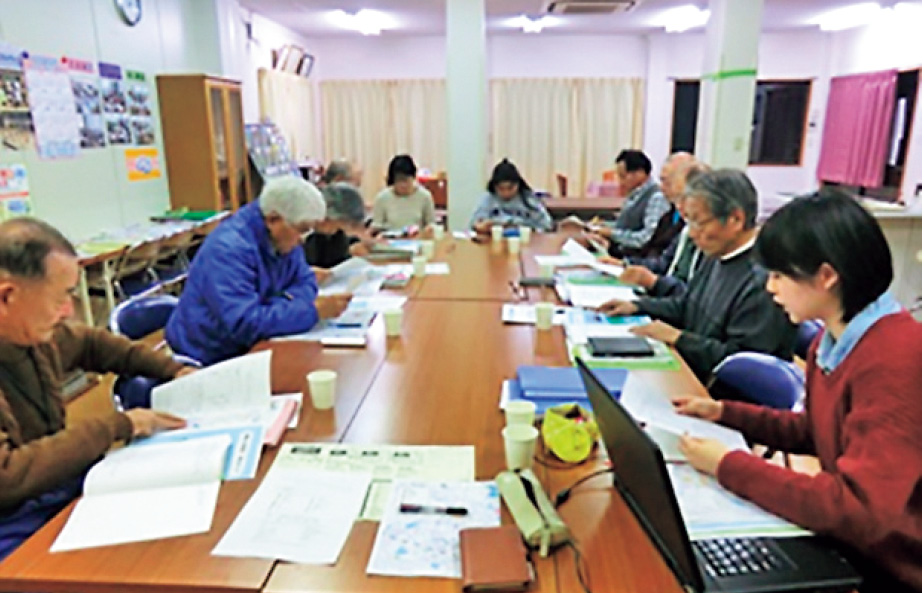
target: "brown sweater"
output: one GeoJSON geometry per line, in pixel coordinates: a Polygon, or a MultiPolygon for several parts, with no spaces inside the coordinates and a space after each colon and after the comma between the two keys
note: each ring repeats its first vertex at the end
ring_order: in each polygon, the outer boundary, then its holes
{"type": "Polygon", "coordinates": [[[104,330],[63,322],[56,329],[50,342],[32,347],[23,347],[0,341],[0,514],[13,509],[26,500],[56,487],[82,473],[110,448],[113,442],[131,437],[132,427],[128,417],[115,411],[102,417],[89,419],[69,428],[64,425],[65,414],[61,392],[62,378],[75,368],[98,372],[111,372],[171,379],[183,366],[167,356],[104,330]]]}

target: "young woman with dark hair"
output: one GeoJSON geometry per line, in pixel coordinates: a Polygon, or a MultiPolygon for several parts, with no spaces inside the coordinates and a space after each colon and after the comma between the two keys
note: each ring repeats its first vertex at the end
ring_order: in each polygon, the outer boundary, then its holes
{"type": "Polygon", "coordinates": [[[749,439],[783,451],[818,456],[821,473],[809,475],[778,466],[742,451],[730,452],[717,442],[684,436],[680,447],[695,468],[715,476],[725,488],[788,520],[839,542],[865,579],[861,591],[921,591],[921,480],[922,326],[886,292],[893,278],[891,253],[879,225],[854,199],[841,193],[825,190],[791,202],[773,215],[760,232],[756,246],[758,260],[769,270],[767,289],[795,323],[820,318],[826,327],[811,347],[807,357],[805,410],[799,412],[779,411],[742,403],[695,398],[677,398],[674,403],[681,413],[715,421],[741,431],[749,439]]]}
{"type": "Polygon", "coordinates": [[[435,209],[433,199],[429,191],[419,185],[416,180],[417,166],[409,155],[396,155],[389,163],[386,180],[388,187],[382,190],[375,198],[372,225],[374,230],[405,230],[409,227],[418,227],[422,232],[435,221],[435,209]]]}
{"type": "Polygon", "coordinates": [[[529,185],[522,177],[514,164],[510,163],[507,159],[503,159],[494,169],[487,185],[487,193],[482,199],[473,214],[470,227],[480,233],[488,233],[493,225],[516,226],[527,226],[537,231],[550,231],[553,227],[551,216],[529,185]]]}

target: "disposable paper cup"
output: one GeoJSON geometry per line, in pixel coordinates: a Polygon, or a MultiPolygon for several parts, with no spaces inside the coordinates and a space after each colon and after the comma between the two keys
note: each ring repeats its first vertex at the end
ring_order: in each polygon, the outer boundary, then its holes
{"type": "Polygon", "coordinates": [[[551,329],[553,320],[554,306],[550,303],[542,302],[536,304],[535,308],[536,318],[536,327],[540,330],[547,330],[551,329]]]}
{"type": "Polygon", "coordinates": [[[519,230],[520,238],[523,243],[528,243],[530,240],[532,231],[531,227],[525,226],[521,226],[519,230]]]}
{"type": "Polygon", "coordinates": [[[434,239],[438,241],[443,239],[445,235],[445,228],[440,224],[434,224],[432,228],[433,228],[433,235],[434,239]]]}
{"type": "Polygon", "coordinates": [[[501,432],[504,440],[506,464],[509,470],[514,470],[530,468],[532,465],[534,453],[539,432],[533,425],[517,424],[504,427],[501,432]]]}
{"type": "Polygon", "coordinates": [[[540,276],[544,278],[551,278],[554,276],[555,266],[552,264],[544,263],[539,265],[540,272],[540,276]]]}
{"type": "Polygon", "coordinates": [[[427,259],[432,259],[434,252],[434,241],[430,240],[422,240],[420,243],[421,251],[421,255],[427,259]]]}
{"type": "Polygon", "coordinates": [[[503,227],[500,225],[495,225],[491,227],[491,237],[494,242],[498,242],[502,241],[503,237],[503,227]]]}
{"type": "Polygon", "coordinates": [[[396,308],[384,311],[383,314],[386,330],[386,335],[390,337],[395,337],[401,335],[403,312],[402,308],[396,308]]]}
{"type": "Polygon", "coordinates": [[[534,402],[521,400],[507,402],[505,408],[506,426],[521,425],[533,425],[535,418],[536,406],[534,402]]]}
{"type": "Polygon", "coordinates": [[[415,256],[412,258],[413,272],[413,276],[418,277],[423,277],[426,272],[427,257],[421,255],[419,256],[415,256]]]}
{"type": "Polygon", "coordinates": [[[313,406],[317,409],[329,409],[334,406],[336,387],[337,372],[330,370],[318,370],[307,374],[307,379],[309,387],[309,391],[313,406]]]}
{"type": "Polygon", "coordinates": [[[520,252],[520,238],[516,236],[508,237],[508,251],[512,254],[516,254],[520,252]]]}

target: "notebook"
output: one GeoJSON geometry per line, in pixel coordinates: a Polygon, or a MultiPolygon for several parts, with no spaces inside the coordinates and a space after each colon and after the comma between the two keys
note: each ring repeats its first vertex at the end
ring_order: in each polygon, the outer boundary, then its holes
{"type": "Polygon", "coordinates": [[[468,528],[460,531],[460,548],[463,592],[492,591],[525,591],[532,580],[532,573],[528,560],[528,553],[523,543],[520,532],[515,525],[504,525],[499,527],[479,528],[468,528]]]}
{"type": "Polygon", "coordinates": [[[591,354],[596,357],[649,357],[654,356],[654,350],[650,343],[645,338],[637,336],[627,336],[625,337],[588,337],[588,343],[591,354]]]}

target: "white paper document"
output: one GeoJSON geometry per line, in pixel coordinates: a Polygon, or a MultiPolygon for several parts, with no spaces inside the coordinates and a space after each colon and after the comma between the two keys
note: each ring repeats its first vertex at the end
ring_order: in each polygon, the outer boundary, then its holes
{"type": "MultiPolygon", "coordinates": [[[[522,324],[535,325],[536,319],[535,304],[509,303],[505,303],[502,307],[502,322],[512,324],[522,324]]],[[[564,325],[568,318],[568,314],[571,309],[570,307],[556,307],[553,311],[553,325],[564,325]]]]}
{"type": "Polygon", "coordinates": [[[225,414],[232,410],[254,409],[262,411],[269,408],[271,391],[270,376],[271,351],[268,350],[231,359],[205,368],[191,374],[158,386],[152,390],[152,408],[205,424],[210,414],[225,414]]]}
{"type": "Polygon", "coordinates": [[[212,553],[219,556],[252,557],[284,560],[292,562],[311,564],[335,564],[362,506],[371,477],[362,473],[340,473],[278,467],[274,465],[212,553]]]}
{"type": "Polygon", "coordinates": [[[573,239],[568,239],[562,248],[562,254],[566,255],[577,261],[579,261],[589,265],[596,263],[596,257],[589,251],[573,239]]]}
{"type": "MultiPolygon", "coordinates": [[[[446,275],[450,274],[450,268],[448,262],[431,262],[426,264],[425,269],[425,275],[446,275]]],[[[409,276],[413,275],[413,266],[409,264],[392,264],[387,266],[386,266],[389,275],[394,274],[405,274],[409,276]]]]}
{"type": "Polygon", "coordinates": [[[411,479],[439,481],[473,481],[475,476],[475,455],[473,446],[424,446],[312,443],[287,443],[282,445],[273,466],[331,471],[371,473],[373,479],[361,515],[362,520],[380,521],[391,492],[392,482],[397,479],[411,479]]]}
{"type": "Polygon", "coordinates": [[[685,524],[691,540],[730,537],[784,537],[806,535],[811,533],[768,512],[722,488],[715,479],[685,464],[669,464],[667,468],[685,524]]]}
{"type": "Polygon", "coordinates": [[[573,306],[587,308],[595,309],[607,302],[614,299],[626,301],[636,301],[638,296],[631,287],[621,286],[595,285],[587,285],[568,283],[565,289],[567,293],[567,299],[573,306]]]}
{"type": "Polygon", "coordinates": [[[374,295],[380,290],[385,278],[384,270],[371,264],[367,260],[357,257],[352,257],[330,269],[331,277],[320,287],[318,295],[323,296],[337,294],[352,294],[362,296],[374,295]]]}
{"type": "Polygon", "coordinates": [[[461,578],[459,530],[472,527],[494,527],[500,525],[500,500],[497,487],[494,481],[455,483],[400,481],[395,483],[384,517],[378,531],[367,568],[367,573],[380,575],[461,578]],[[445,512],[448,508],[465,509],[465,515],[452,515],[445,512]],[[407,512],[415,508],[416,512],[407,512]]]}
{"type": "Polygon", "coordinates": [[[556,267],[565,267],[582,266],[587,265],[587,262],[569,255],[535,255],[534,258],[538,265],[550,265],[556,267]]]}
{"type": "Polygon", "coordinates": [[[90,470],[85,481],[84,493],[50,550],[56,552],[172,537],[208,531],[211,525],[230,439],[224,436],[157,445],[131,446],[112,452],[90,470]]]}

